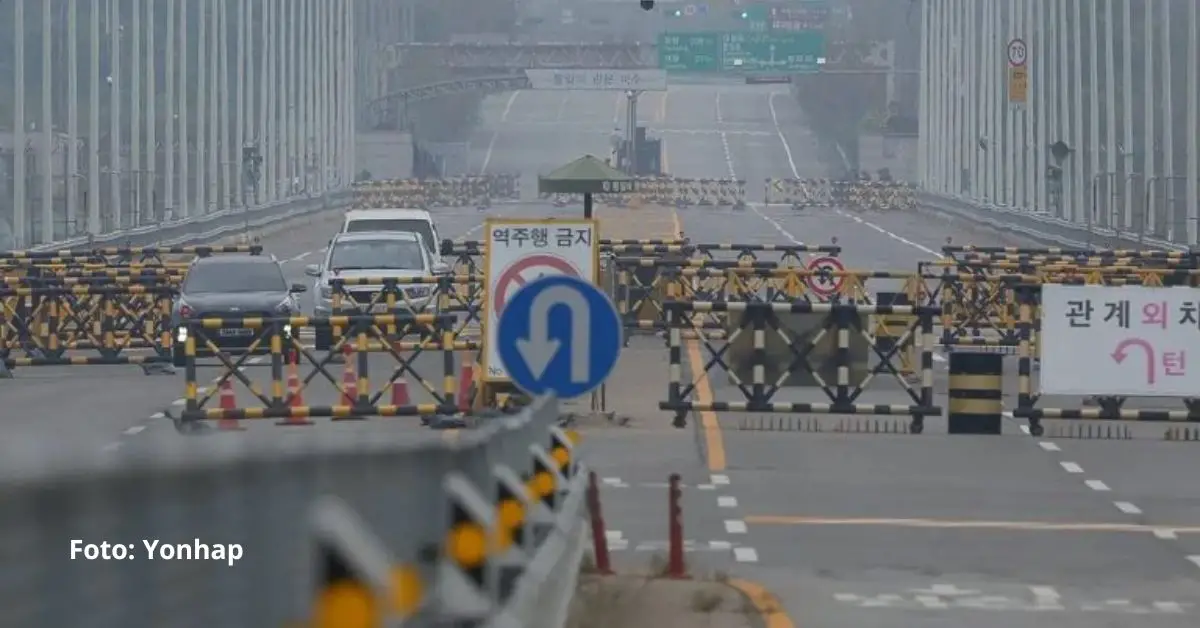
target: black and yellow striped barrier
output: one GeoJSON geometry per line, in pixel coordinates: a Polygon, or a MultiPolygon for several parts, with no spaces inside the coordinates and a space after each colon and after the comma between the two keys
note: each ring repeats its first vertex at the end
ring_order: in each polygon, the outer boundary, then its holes
{"type": "Polygon", "coordinates": [[[912,210],[916,208],[916,189],[909,184],[893,181],[845,180],[817,178],[795,178],[777,179],[768,178],[764,184],[765,203],[789,205],[796,209],[817,208],[841,208],[854,210],[885,211],[912,210]]]}
{"type": "Polygon", "coordinates": [[[391,179],[359,182],[353,185],[354,209],[365,209],[407,207],[419,208],[476,206],[499,200],[518,200],[520,196],[520,175],[515,173],[489,173],[476,175],[467,175],[437,179],[423,178],[391,179]]]}
{"type": "Polygon", "coordinates": [[[184,407],[178,418],[183,423],[211,420],[231,422],[249,419],[280,419],[301,424],[308,418],[359,419],[372,416],[413,416],[454,415],[459,412],[453,316],[433,314],[381,314],[320,317],[209,317],[184,320],[179,331],[185,380],[184,407]],[[303,330],[337,325],[345,330],[347,358],[340,376],[329,371],[339,354],[331,352],[314,353],[298,340],[303,330]],[[200,391],[199,358],[210,358],[222,371],[202,397],[200,391]],[[312,394],[313,381],[325,383],[333,403],[306,404],[299,401],[307,394],[312,394]],[[236,348],[222,347],[220,329],[252,330],[236,348]],[[423,355],[435,355],[440,382],[417,368],[417,358],[423,355]],[[396,401],[401,380],[414,381],[420,390],[403,392],[408,399],[396,401]],[[262,385],[250,377],[256,363],[270,372],[262,385]],[[383,384],[373,388],[371,372],[381,367],[373,355],[385,361],[384,374],[374,380],[383,384]],[[234,382],[254,405],[243,406],[231,387],[234,382]],[[302,377],[288,369],[302,364],[312,369],[302,377]],[[416,402],[413,397],[418,391],[428,395],[430,402],[416,402]],[[222,407],[207,407],[216,396],[222,407]],[[412,343],[397,342],[409,337],[420,338],[412,343]],[[371,352],[372,344],[383,347],[383,351],[371,352]],[[265,358],[265,362],[254,362],[256,355],[265,358]]]}
{"type": "Polygon", "coordinates": [[[168,323],[172,303],[178,291],[176,286],[153,281],[113,282],[107,279],[95,281],[79,277],[82,281],[21,280],[18,287],[0,284],[0,356],[8,367],[90,365],[156,364],[169,362],[171,341],[168,323]],[[131,350],[147,350],[147,355],[126,355],[131,350]],[[79,351],[96,353],[92,355],[71,354],[79,351]]]}
{"type": "Polygon", "coordinates": [[[683,426],[685,417],[692,412],[763,412],[821,414],[909,415],[912,420],[910,432],[920,433],[925,416],[939,416],[942,409],[934,404],[932,367],[933,325],[939,310],[928,306],[873,305],[799,302],[783,303],[732,301],[693,302],[667,301],[669,360],[671,371],[666,400],[659,407],[674,414],[676,426],[683,426]],[[920,386],[910,385],[901,374],[895,352],[876,356],[879,364],[869,366],[865,349],[873,344],[866,321],[870,316],[905,315],[914,317],[914,324],[896,340],[897,351],[922,337],[919,353],[921,377],[920,386]],[[691,373],[686,383],[683,378],[682,345],[678,331],[687,328],[689,315],[707,312],[727,312],[734,327],[726,344],[734,346],[738,338],[749,338],[735,365],[730,357],[733,349],[702,338],[700,351],[704,373],[691,373]],[[908,404],[870,404],[857,402],[863,392],[890,378],[908,399],[908,404]],[[698,400],[696,382],[703,375],[716,382],[727,378],[743,398],[735,400],[698,400]],[[822,398],[819,402],[776,402],[774,398],[784,387],[800,385],[822,398]],[[804,377],[806,382],[788,383],[794,377],[804,377]],[[788,316],[806,317],[793,322],[788,316]],[[792,328],[802,323],[807,329],[792,328]],[[818,349],[824,339],[828,346],[818,349]],[[892,378],[876,377],[885,373],[892,378]]]}

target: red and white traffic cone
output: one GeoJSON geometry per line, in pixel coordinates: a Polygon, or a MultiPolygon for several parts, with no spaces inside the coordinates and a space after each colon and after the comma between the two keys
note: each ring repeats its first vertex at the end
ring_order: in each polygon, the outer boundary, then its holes
{"type": "Polygon", "coordinates": [[[218,430],[225,431],[239,431],[243,430],[238,419],[233,415],[228,414],[238,412],[236,398],[231,379],[227,378],[222,380],[219,386],[219,407],[223,414],[218,421],[218,430]]]}
{"type": "Polygon", "coordinates": [[[303,386],[298,369],[298,359],[289,361],[287,386],[289,415],[282,420],[277,422],[277,425],[292,425],[301,426],[314,424],[307,418],[307,412],[303,412],[299,409],[307,409],[303,397],[303,386]]]}

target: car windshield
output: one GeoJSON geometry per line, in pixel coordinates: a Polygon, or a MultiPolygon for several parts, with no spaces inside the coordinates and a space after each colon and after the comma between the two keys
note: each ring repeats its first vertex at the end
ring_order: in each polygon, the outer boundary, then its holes
{"type": "Polygon", "coordinates": [[[255,262],[232,264],[200,264],[193,267],[188,271],[183,288],[184,293],[232,293],[255,292],[288,292],[287,283],[278,265],[273,263],[255,262]]]}
{"type": "Polygon", "coordinates": [[[419,244],[414,240],[405,240],[389,239],[387,240],[366,240],[337,242],[331,252],[328,266],[330,271],[378,269],[418,271],[425,271],[425,261],[419,244]]]}
{"type": "Polygon", "coordinates": [[[432,231],[430,223],[426,220],[414,219],[368,219],[364,220],[353,220],[348,223],[345,232],[377,232],[382,231],[416,233],[420,234],[427,249],[433,254],[436,243],[436,239],[432,231]]]}

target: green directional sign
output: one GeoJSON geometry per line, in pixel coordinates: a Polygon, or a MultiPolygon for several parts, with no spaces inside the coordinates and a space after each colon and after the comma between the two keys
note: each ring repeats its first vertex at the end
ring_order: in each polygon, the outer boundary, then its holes
{"type": "Polygon", "coordinates": [[[660,68],[670,71],[709,72],[721,72],[721,59],[722,41],[720,33],[674,33],[668,32],[659,35],[657,44],[660,68]]]}
{"type": "Polygon", "coordinates": [[[789,33],[725,33],[721,39],[721,58],[723,71],[757,72],[761,71],[814,72],[818,71],[825,55],[825,37],[822,32],[809,31],[789,33]]]}
{"type": "Polygon", "coordinates": [[[658,39],[659,68],[676,72],[783,72],[798,73],[815,72],[820,69],[819,60],[825,57],[825,35],[821,32],[802,32],[762,33],[669,32],[661,34],[658,39]]]}

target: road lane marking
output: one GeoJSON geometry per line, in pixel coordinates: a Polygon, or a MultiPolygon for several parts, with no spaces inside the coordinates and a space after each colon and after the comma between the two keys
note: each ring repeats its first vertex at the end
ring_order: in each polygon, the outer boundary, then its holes
{"type": "Polygon", "coordinates": [[[768,97],[768,105],[773,125],[784,150],[787,161],[794,178],[799,179],[800,177],[789,145],[783,133],[779,124],[775,107],[773,102],[777,92],[772,91],[768,97]]]}
{"type": "MultiPolygon", "coordinates": [[[[726,453],[720,426],[715,412],[706,410],[698,412],[706,447],[706,460],[709,471],[723,471],[726,467],[726,453]]],[[[689,338],[686,342],[686,350],[689,366],[695,380],[695,397],[698,404],[711,404],[713,397],[708,375],[703,369],[704,365],[697,340],[689,338]]],[[[677,209],[672,208],[673,236],[676,240],[681,237],[682,228],[677,209]]],[[[721,484],[714,475],[713,484],[721,484]]],[[[729,483],[727,477],[725,483],[729,483]]]]}
{"type": "Polygon", "coordinates": [[[1200,555],[1190,555],[1185,558],[1198,567],[1200,567],[1200,555]]]}
{"type": "Polygon", "coordinates": [[[711,476],[711,480],[714,485],[730,485],[730,480],[727,475],[723,474],[714,474],[711,476]]]}
{"type": "Polygon", "coordinates": [[[1072,462],[1065,461],[1059,463],[1063,470],[1069,473],[1076,474],[1083,473],[1082,467],[1076,463],[1072,462]]]}
{"type": "Polygon", "coordinates": [[[733,551],[736,562],[749,563],[756,563],[759,559],[757,552],[754,547],[734,547],[733,551]]]}
{"type": "Polygon", "coordinates": [[[1041,448],[1046,451],[1051,452],[1060,452],[1061,449],[1056,443],[1048,441],[1042,441],[1038,443],[1041,448]]]}
{"type": "MultiPolygon", "coordinates": [[[[789,616],[777,596],[758,583],[748,580],[736,578],[728,580],[728,584],[743,594],[750,602],[760,617],[763,628],[795,628],[795,624],[789,616]]],[[[746,562],[757,562],[757,554],[754,561],[743,561],[746,562]]],[[[735,548],[734,552],[736,556],[739,548],[735,548]]]]}
{"type": "MultiPolygon", "coordinates": [[[[480,167],[479,174],[486,173],[487,168],[490,163],[498,136],[500,130],[496,129],[492,134],[485,152],[484,158],[480,167]]],[[[518,90],[513,92],[509,98],[503,111],[499,122],[502,124],[506,122],[515,101],[522,91],[518,90]]]]}
{"type": "Polygon", "coordinates": [[[1106,492],[1111,490],[1103,481],[1095,479],[1090,479],[1085,481],[1085,485],[1095,491],[1102,492],[1106,492]]]}
{"type": "Polygon", "coordinates": [[[748,531],[747,524],[741,520],[724,520],[724,526],[727,534],[746,534],[748,531]]]}
{"type": "Polygon", "coordinates": [[[1098,523],[1030,521],[1000,521],[911,518],[840,518],[805,516],[761,515],[750,515],[743,518],[748,525],[805,526],[850,526],[950,529],[968,529],[1014,531],[1108,532],[1141,533],[1151,533],[1159,536],[1159,531],[1169,531],[1174,534],[1200,534],[1200,525],[1150,525],[1110,522],[1098,523]]]}
{"type": "Polygon", "coordinates": [[[736,508],[738,504],[736,497],[730,496],[718,496],[717,501],[718,507],[725,508],[736,508]]]}
{"type": "Polygon", "coordinates": [[[1120,511],[1126,514],[1137,515],[1142,514],[1142,510],[1132,503],[1124,501],[1117,501],[1113,503],[1120,511]]]}
{"type": "Polygon", "coordinates": [[[764,220],[783,236],[794,244],[799,246],[805,244],[797,238],[783,227],[779,222],[763,213],[757,206],[751,205],[751,210],[764,220]]]}
{"type": "Polygon", "coordinates": [[[1168,529],[1154,530],[1154,536],[1162,540],[1174,540],[1179,539],[1175,531],[1176,530],[1168,529]]]}

